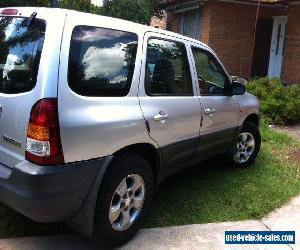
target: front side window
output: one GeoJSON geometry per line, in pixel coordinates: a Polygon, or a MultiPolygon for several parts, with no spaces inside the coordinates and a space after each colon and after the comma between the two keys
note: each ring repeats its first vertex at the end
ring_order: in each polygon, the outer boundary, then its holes
{"type": "Polygon", "coordinates": [[[7,17],[0,17],[0,93],[11,94],[16,94],[26,92],[32,90],[36,84],[39,65],[44,39],[46,26],[45,22],[38,19],[34,19],[29,23],[29,18],[7,17]]]}
{"type": "Polygon", "coordinates": [[[147,56],[146,67],[146,76],[145,83],[146,93],[149,95],[175,95],[189,96],[193,95],[191,76],[187,54],[185,46],[183,43],[166,40],[151,38],[148,42],[147,56]]]}
{"type": "Polygon", "coordinates": [[[134,71],[137,48],[138,38],[137,34],[121,31],[96,27],[82,26],[77,26],[73,31],[70,50],[68,76],[69,85],[72,90],[81,95],[88,96],[95,96],[100,97],[105,96],[109,97],[114,96],[126,96],[129,92],[134,71]]]}
{"type": "Polygon", "coordinates": [[[229,81],[227,76],[224,70],[220,64],[217,60],[214,55],[213,55],[207,51],[194,47],[192,49],[197,71],[198,78],[200,89],[200,95],[225,95],[229,94],[229,81]]]}

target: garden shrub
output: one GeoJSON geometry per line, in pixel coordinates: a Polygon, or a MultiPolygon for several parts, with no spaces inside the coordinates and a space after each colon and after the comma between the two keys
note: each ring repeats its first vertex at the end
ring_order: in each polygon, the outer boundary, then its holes
{"type": "Polygon", "coordinates": [[[247,91],[257,96],[260,101],[261,105],[261,110],[262,114],[267,121],[271,123],[280,125],[285,124],[289,124],[295,122],[300,122],[300,86],[295,84],[285,87],[280,79],[259,78],[251,81],[247,84],[247,91]]]}

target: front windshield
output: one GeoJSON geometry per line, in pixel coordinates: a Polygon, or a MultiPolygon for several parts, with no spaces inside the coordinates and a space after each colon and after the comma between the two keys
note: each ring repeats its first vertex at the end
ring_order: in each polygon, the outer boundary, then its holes
{"type": "Polygon", "coordinates": [[[0,93],[11,94],[26,92],[32,90],[36,84],[38,68],[44,40],[46,24],[42,20],[35,19],[30,23],[28,22],[29,18],[1,16],[0,19],[0,93]]]}

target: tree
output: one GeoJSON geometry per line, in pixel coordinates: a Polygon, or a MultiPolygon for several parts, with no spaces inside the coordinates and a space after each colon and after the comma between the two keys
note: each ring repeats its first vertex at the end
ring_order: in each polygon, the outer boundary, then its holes
{"type": "MultiPolygon", "coordinates": [[[[61,8],[71,9],[95,14],[99,14],[123,19],[144,24],[149,24],[153,16],[162,17],[162,12],[160,6],[162,0],[103,0],[103,6],[101,7],[96,6],[91,3],[91,0],[60,0],[59,4],[61,8]]],[[[42,6],[49,7],[52,0],[1,0],[0,7],[15,6],[42,6]]]]}
{"type": "Polygon", "coordinates": [[[159,8],[162,1],[163,0],[109,0],[104,0],[103,5],[101,8],[101,14],[104,15],[123,19],[144,24],[149,24],[153,16],[162,17],[162,12],[160,8],[159,8]]]}
{"type": "Polygon", "coordinates": [[[77,0],[73,1],[69,0],[60,0],[59,5],[60,3],[60,8],[72,9],[74,10],[91,13],[93,8],[91,2],[91,0],[77,0]]]}
{"type": "Polygon", "coordinates": [[[50,0],[1,0],[0,7],[20,6],[40,6],[49,7],[50,5],[50,0]]]}
{"type": "Polygon", "coordinates": [[[24,7],[24,1],[20,0],[2,0],[0,4],[0,7],[4,7],[15,6],[21,6],[23,5],[24,7]]]}

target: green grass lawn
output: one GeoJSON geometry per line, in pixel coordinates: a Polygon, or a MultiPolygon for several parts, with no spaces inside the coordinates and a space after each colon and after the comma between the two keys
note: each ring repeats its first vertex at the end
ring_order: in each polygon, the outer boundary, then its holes
{"type": "MultiPolygon", "coordinates": [[[[146,222],[146,227],[153,227],[201,223],[255,219],[261,218],[270,212],[288,202],[290,198],[300,194],[300,162],[295,162],[288,160],[288,156],[300,148],[300,142],[286,135],[269,130],[265,125],[262,129],[263,144],[261,152],[255,164],[249,169],[238,169],[227,166],[221,159],[205,163],[183,171],[165,180],[158,189],[151,212],[146,222]]],[[[0,238],[8,237],[62,234],[71,232],[63,223],[45,224],[36,223],[9,209],[0,205],[0,238]]]]}

